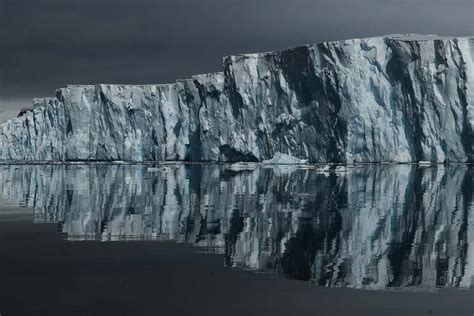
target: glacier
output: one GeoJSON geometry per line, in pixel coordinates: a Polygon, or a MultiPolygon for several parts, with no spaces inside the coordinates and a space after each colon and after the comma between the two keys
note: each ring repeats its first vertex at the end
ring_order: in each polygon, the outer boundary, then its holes
{"type": "Polygon", "coordinates": [[[105,84],[87,85],[71,85],[58,90],[55,97],[34,99],[32,109],[4,123],[0,129],[0,160],[51,161],[177,161],[260,162],[276,159],[275,155],[289,155],[292,161],[318,163],[400,162],[404,163],[425,161],[438,163],[474,162],[474,37],[445,37],[426,35],[388,35],[378,37],[319,43],[274,52],[228,56],[223,59],[223,72],[199,75],[169,84],[141,85],[105,84]]]}

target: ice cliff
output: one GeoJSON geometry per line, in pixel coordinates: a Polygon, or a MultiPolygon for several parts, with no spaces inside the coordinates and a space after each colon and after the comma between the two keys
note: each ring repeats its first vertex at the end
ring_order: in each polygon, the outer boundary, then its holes
{"type": "Polygon", "coordinates": [[[102,84],[86,86],[70,86],[58,90],[55,98],[34,99],[33,109],[5,123],[1,128],[0,157],[6,160],[119,160],[142,161],[154,160],[227,161],[266,161],[280,153],[311,162],[459,162],[474,161],[474,37],[453,38],[415,35],[392,35],[380,37],[320,43],[276,52],[231,56],[224,58],[224,72],[197,76],[171,84],[149,85],[120,85],[102,84]]]}

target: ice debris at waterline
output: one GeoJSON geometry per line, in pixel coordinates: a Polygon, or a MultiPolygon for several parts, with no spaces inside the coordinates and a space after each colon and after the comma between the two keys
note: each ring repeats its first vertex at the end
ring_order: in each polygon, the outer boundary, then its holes
{"type": "Polygon", "coordinates": [[[118,85],[106,84],[69,86],[58,90],[55,98],[35,99],[31,110],[4,124],[2,128],[0,158],[7,160],[53,160],[58,161],[87,160],[166,161],[170,160],[239,162],[253,162],[271,160],[277,152],[310,162],[474,162],[474,37],[445,37],[417,35],[390,35],[388,36],[321,43],[274,52],[224,57],[224,72],[196,76],[170,84],[146,85],[118,85]]]}
{"type": "Polygon", "coordinates": [[[278,165],[283,164],[281,165],[290,164],[306,164],[308,160],[304,159],[299,159],[290,155],[277,152],[272,159],[262,161],[266,164],[274,164],[278,165]]]}

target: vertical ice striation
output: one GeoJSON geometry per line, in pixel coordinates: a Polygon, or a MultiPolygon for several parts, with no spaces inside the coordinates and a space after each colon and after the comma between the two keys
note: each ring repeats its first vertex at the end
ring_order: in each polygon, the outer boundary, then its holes
{"type": "Polygon", "coordinates": [[[242,124],[235,132],[248,136],[246,150],[260,160],[270,158],[278,151],[311,161],[354,162],[394,161],[399,162],[422,161],[463,161],[472,160],[474,81],[473,59],[474,39],[451,39],[414,36],[409,37],[389,36],[324,43],[291,49],[280,52],[228,57],[225,61],[226,83],[235,115],[242,124]]]}
{"type": "Polygon", "coordinates": [[[275,52],[229,56],[224,59],[224,72],[200,75],[171,84],[155,85],[117,85],[105,84],[69,87],[58,90],[56,99],[35,100],[33,113],[28,112],[3,124],[0,145],[0,158],[7,160],[58,160],[199,161],[265,161],[280,153],[311,162],[472,162],[474,153],[474,37],[453,38],[417,35],[389,35],[389,36],[320,43],[275,52]]]}

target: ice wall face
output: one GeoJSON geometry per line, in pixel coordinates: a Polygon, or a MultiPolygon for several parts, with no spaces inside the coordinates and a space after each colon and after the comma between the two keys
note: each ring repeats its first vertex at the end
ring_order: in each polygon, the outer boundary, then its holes
{"type": "Polygon", "coordinates": [[[393,36],[322,43],[276,52],[225,57],[223,72],[198,76],[172,84],[139,86],[118,85],[71,86],[59,90],[57,98],[35,101],[33,115],[29,112],[4,124],[0,150],[2,159],[33,160],[123,160],[261,161],[270,159],[280,152],[312,162],[415,162],[422,161],[445,162],[465,162],[474,160],[474,38],[443,38],[432,36],[393,36]]]}
{"type": "Polygon", "coordinates": [[[185,147],[189,117],[187,109],[182,109],[185,104],[179,102],[176,85],[151,85],[145,86],[115,85],[73,86],[58,91],[58,99],[64,103],[66,108],[65,115],[66,135],[64,160],[183,160],[185,155],[185,147]]]}
{"type": "Polygon", "coordinates": [[[186,104],[189,111],[189,153],[186,157],[186,159],[197,161],[228,161],[231,157],[226,156],[226,151],[221,148],[231,142],[235,136],[235,120],[231,113],[231,110],[228,98],[224,91],[224,77],[223,73],[215,73],[196,76],[189,80],[184,80],[177,83],[181,103],[186,104]]]}
{"type": "Polygon", "coordinates": [[[0,154],[3,159],[22,160],[63,160],[65,148],[65,123],[64,104],[54,98],[33,99],[33,110],[29,111],[24,111],[21,116],[5,123],[1,128],[0,154]]]}
{"type": "Polygon", "coordinates": [[[258,159],[271,157],[277,151],[290,153],[295,156],[313,161],[359,162],[394,161],[400,162],[417,161],[465,161],[473,159],[474,103],[474,70],[473,65],[474,39],[444,39],[389,37],[323,43],[275,53],[237,56],[228,57],[225,61],[226,84],[236,116],[242,123],[237,131],[249,136],[246,150],[258,159]]]}
{"type": "Polygon", "coordinates": [[[2,159],[13,160],[52,160],[59,161],[116,160],[139,161],[191,160],[207,160],[216,161],[220,159],[219,144],[227,141],[232,135],[230,123],[222,109],[228,106],[227,97],[222,93],[224,81],[222,73],[197,76],[193,79],[180,81],[175,84],[157,85],[110,85],[70,86],[58,90],[56,99],[34,99],[34,110],[9,121],[3,125],[0,151],[2,159]]]}

